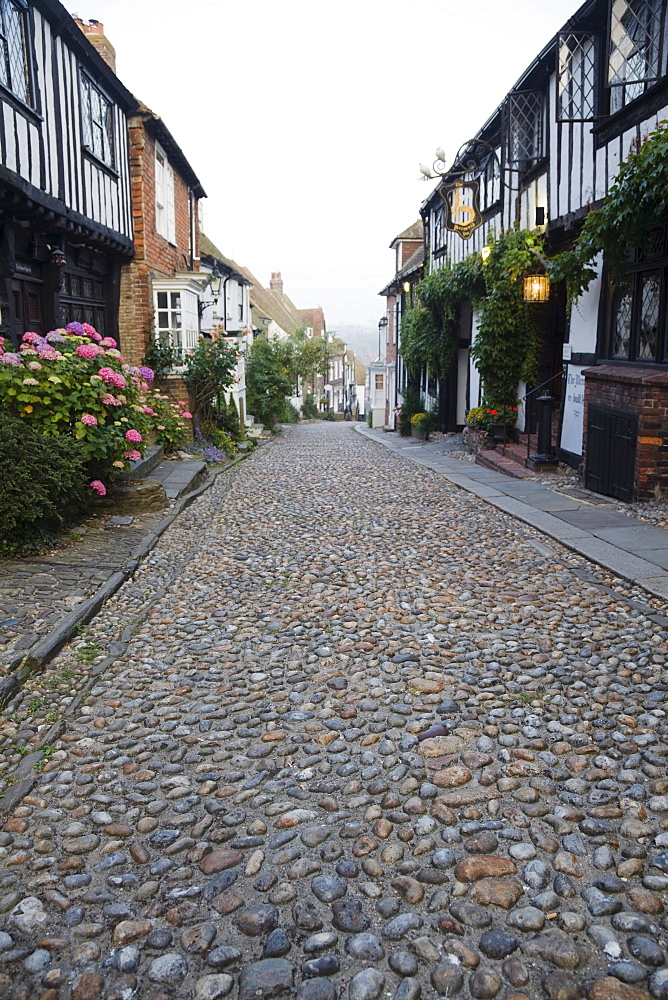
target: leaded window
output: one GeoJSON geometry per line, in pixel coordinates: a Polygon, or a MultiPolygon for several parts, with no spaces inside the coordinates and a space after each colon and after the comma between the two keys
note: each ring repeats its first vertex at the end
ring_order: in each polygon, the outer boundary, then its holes
{"type": "Polygon", "coordinates": [[[557,54],[557,121],[591,121],[595,115],[596,71],[596,49],[592,35],[579,33],[568,33],[559,35],[557,54]]]}
{"type": "Polygon", "coordinates": [[[81,84],[83,143],[87,150],[108,166],[113,168],[115,164],[114,129],[114,106],[87,76],[82,75],[81,84]]]}
{"type": "Polygon", "coordinates": [[[663,75],[664,69],[663,43],[665,15],[665,0],[611,0],[609,53],[608,62],[608,84],[611,89],[610,110],[613,113],[644,93],[646,89],[663,75]]]}
{"type": "Polygon", "coordinates": [[[433,237],[434,241],[433,250],[437,251],[441,249],[445,246],[445,235],[446,233],[444,221],[444,208],[440,207],[435,212],[433,218],[433,237]]]}
{"type": "Polygon", "coordinates": [[[624,281],[619,283],[612,296],[610,322],[609,355],[612,359],[640,363],[668,363],[668,250],[666,246],[666,230],[656,229],[648,234],[642,248],[635,251],[624,281]]]}
{"type": "Polygon", "coordinates": [[[0,82],[25,104],[32,105],[32,96],[30,80],[28,49],[26,37],[25,9],[24,4],[13,0],[0,0],[0,82]]]}
{"type": "Polygon", "coordinates": [[[538,91],[513,92],[508,96],[507,110],[508,126],[507,130],[508,140],[508,163],[523,171],[529,169],[544,157],[544,100],[543,93],[538,91]]]}

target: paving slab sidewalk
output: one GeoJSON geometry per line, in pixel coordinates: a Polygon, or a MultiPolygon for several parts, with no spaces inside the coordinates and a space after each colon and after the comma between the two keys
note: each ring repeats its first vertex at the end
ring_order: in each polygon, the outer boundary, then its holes
{"type": "Polygon", "coordinates": [[[668,531],[616,511],[606,510],[555,491],[541,483],[514,479],[496,471],[447,455],[441,441],[417,445],[414,441],[400,438],[395,434],[371,429],[362,424],[355,424],[357,432],[411,461],[431,469],[461,488],[526,523],[618,576],[640,586],[656,597],[668,600],[668,531]]]}

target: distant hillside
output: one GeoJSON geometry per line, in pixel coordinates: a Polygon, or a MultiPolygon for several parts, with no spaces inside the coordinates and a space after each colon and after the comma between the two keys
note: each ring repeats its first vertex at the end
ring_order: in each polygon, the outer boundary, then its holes
{"type": "Polygon", "coordinates": [[[375,359],[378,353],[378,330],[367,326],[347,324],[333,325],[336,335],[355,351],[357,358],[362,362],[367,363],[375,359]]]}

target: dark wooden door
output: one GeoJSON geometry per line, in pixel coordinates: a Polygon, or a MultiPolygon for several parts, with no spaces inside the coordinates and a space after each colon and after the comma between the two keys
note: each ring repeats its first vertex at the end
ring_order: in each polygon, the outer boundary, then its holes
{"type": "Polygon", "coordinates": [[[633,499],[638,416],[590,404],[588,413],[587,428],[587,442],[585,468],[585,483],[586,487],[602,494],[612,496],[624,501],[629,501],[633,499]]]}
{"type": "Polygon", "coordinates": [[[43,288],[41,282],[21,278],[12,280],[12,317],[13,333],[17,343],[19,343],[24,333],[30,331],[40,334],[44,333],[42,300],[43,288]]]}

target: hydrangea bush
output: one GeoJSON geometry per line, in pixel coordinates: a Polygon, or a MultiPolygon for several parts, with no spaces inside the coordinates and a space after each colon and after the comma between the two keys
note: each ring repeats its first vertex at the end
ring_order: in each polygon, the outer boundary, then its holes
{"type": "Polygon", "coordinates": [[[170,449],[179,445],[187,436],[187,420],[192,418],[184,403],[172,403],[152,386],[154,373],[148,366],[134,367],[126,364],[113,337],[103,337],[89,324],[70,323],[67,328],[52,330],[43,337],[33,332],[24,333],[19,351],[11,350],[0,337],[0,409],[17,416],[44,437],[71,437],[76,440],[91,477],[90,488],[100,496],[106,493],[105,483],[128,467],[131,461],[141,458],[152,439],[170,449]]]}

